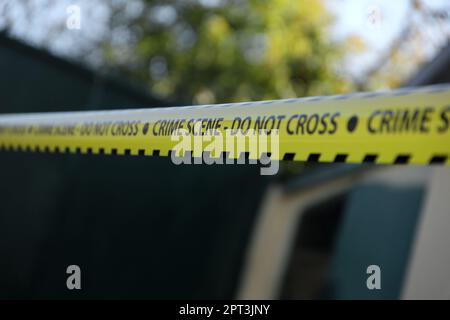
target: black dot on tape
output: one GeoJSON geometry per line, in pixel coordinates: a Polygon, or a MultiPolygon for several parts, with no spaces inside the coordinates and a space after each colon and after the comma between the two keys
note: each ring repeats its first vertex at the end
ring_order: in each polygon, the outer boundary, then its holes
{"type": "Polygon", "coordinates": [[[349,132],[353,132],[355,129],[357,125],[358,121],[358,119],[356,115],[353,116],[349,118],[351,119],[349,119],[347,124],[347,128],[349,132]]]}
{"type": "Polygon", "coordinates": [[[149,127],[149,123],[148,122],[144,124],[143,130],[143,134],[146,135],[148,131],[149,127]]]}

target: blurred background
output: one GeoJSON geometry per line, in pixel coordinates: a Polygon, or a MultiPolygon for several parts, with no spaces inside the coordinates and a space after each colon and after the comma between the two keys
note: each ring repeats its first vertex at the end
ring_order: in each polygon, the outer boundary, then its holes
{"type": "MultiPolygon", "coordinates": [[[[450,283],[441,280],[450,265],[446,234],[450,228],[448,192],[450,177],[448,168],[359,165],[307,165],[300,163],[284,163],[277,177],[261,177],[256,166],[174,166],[168,159],[154,158],[35,154],[0,152],[0,298],[240,298],[335,299],[360,298],[450,298],[450,283]],[[67,291],[65,270],[70,263],[81,266],[83,290],[67,291]],[[366,289],[367,265],[378,264],[382,271],[383,290],[366,289]]],[[[323,95],[450,82],[450,2],[443,0],[356,1],[220,0],[97,0],[0,0],[0,113],[87,110],[203,104],[323,95]]]]}

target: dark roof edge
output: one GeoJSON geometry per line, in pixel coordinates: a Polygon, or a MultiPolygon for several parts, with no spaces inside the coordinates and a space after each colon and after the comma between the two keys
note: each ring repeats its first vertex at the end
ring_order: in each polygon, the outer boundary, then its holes
{"type": "Polygon", "coordinates": [[[2,44],[6,46],[22,52],[28,55],[31,55],[41,60],[58,66],[62,68],[70,70],[71,73],[77,74],[88,81],[99,80],[110,83],[111,85],[116,86],[144,99],[150,101],[159,101],[162,106],[168,106],[169,102],[154,96],[141,86],[135,83],[127,83],[116,76],[112,74],[104,74],[93,70],[87,66],[69,59],[61,58],[42,48],[36,48],[19,39],[11,37],[3,31],[0,31],[0,45],[2,44]]]}
{"type": "Polygon", "coordinates": [[[421,66],[402,86],[408,87],[425,85],[434,83],[435,77],[450,65],[450,42],[448,42],[446,46],[442,48],[436,56],[430,61],[421,66]]]}

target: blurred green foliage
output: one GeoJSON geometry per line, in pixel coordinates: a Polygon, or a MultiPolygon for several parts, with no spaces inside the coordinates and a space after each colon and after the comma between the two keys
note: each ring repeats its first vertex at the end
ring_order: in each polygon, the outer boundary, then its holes
{"type": "Polygon", "coordinates": [[[328,30],[332,21],[322,0],[299,1],[285,0],[253,0],[249,1],[235,0],[172,0],[168,1],[146,0],[138,1],[117,2],[112,14],[111,38],[105,40],[102,46],[107,65],[122,74],[147,84],[154,94],[175,101],[202,103],[210,103],[283,98],[334,93],[351,90],[348,83],[337,70],[336,66],[343,52],[344,44],[331,43],[328,30]]]}

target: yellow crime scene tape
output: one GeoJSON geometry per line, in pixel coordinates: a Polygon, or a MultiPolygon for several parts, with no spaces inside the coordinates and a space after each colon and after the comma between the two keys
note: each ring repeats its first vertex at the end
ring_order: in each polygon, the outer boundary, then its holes
{"type": "Polygon", "coordinates": [[[0,115],[0,148],[8,151],[52,152],[117,155],[167,156],[175,153],[200,157],[207,152],[213,157],[224,157],[238,158],[243,154],[250,159],[260,159],[264,153],[272,159],[321,162],[430,164],[435,163],[448,164],[450,152],[450,85],[439,85],[419,88],[411,88],[382,92],[373,92],[267,101],[178,107],[103,111],[20,114],[0,115]],[[243,144],[228,144],[226,140],[235,137],[260,138],[266,133],[267,139],[277,143],[265,148],[249,149],[250,141],[243,144]]]}

